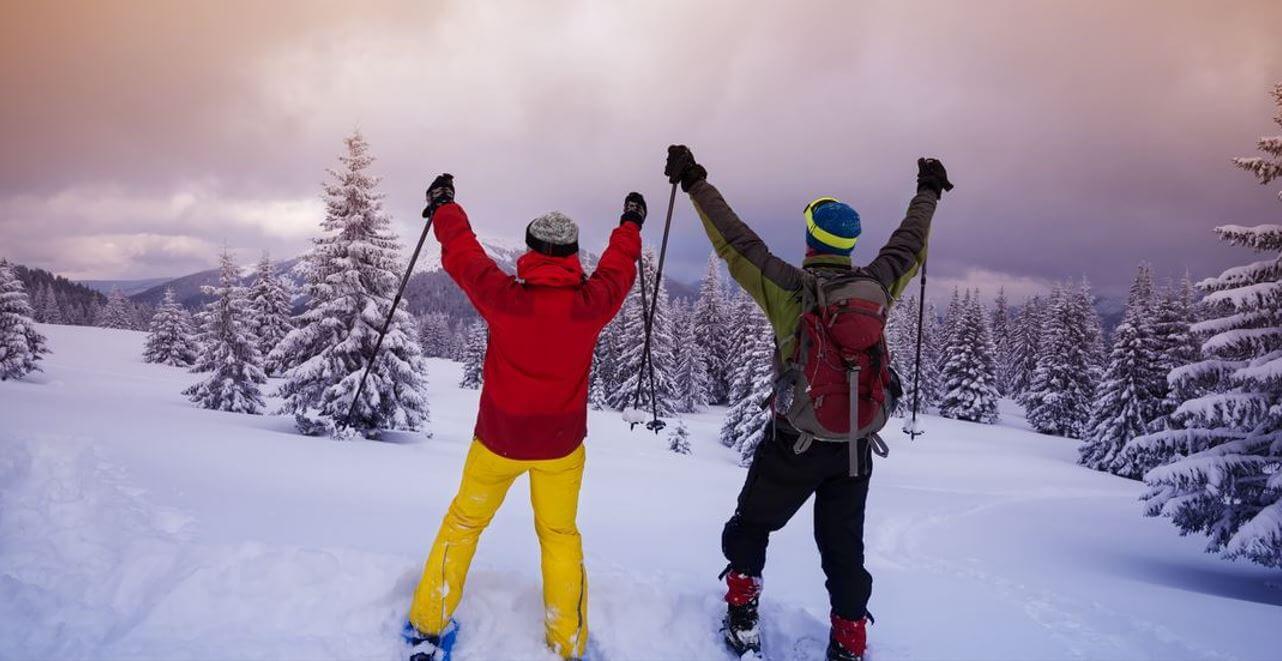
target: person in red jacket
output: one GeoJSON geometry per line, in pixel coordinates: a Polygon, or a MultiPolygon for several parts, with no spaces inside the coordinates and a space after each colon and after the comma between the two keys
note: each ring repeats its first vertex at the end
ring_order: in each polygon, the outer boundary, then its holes
{"type": "Polygon", "coordinates": [[[503,272],[482,249],[461,206],[454,202],[454,180],[449,174],[438,176],[430,187],[424,217],[431,217],[445,268],[490,327],[479,412],[459,491],[444,518],[413,599],[406,631],[411,661],[438,661],[445,658],[456,627],[451,617],[461,598],[467,571],[480,535],[498,509],[515,478],[528,471],[537,535],[541,545],[546,636],[549,647],[564,658],[582,658],[587,644],[587,584],[576,514],[584,461],[589,370],[598,334],[619,310],[636,277],[646,205],[642,196],[634,192],[626,196],[623,215],[593,273],[587,277],[578,258],[578,229],[572,220],[556,211],[537,218],[528,225],[525,238],[530,250],[518,259],[516,277],[503,272]]]}

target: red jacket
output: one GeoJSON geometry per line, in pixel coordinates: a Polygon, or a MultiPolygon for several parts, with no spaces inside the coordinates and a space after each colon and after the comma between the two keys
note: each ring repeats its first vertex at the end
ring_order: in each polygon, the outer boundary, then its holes
{"type": "Polygon", "coordinates": [[[637,225],[625,222],[615,229],[594,273],[586,279],[578,257],[549,257],[530,250],[517,261],[517,278],[503,272],[482,249],[461,206],[453,203],[440,207],[432,217],[436,236],[441,244],[443,269],[458,283],[489,326],[489,342],[483,369],[483,383],[475,434],[488,449],[502,456],[519,460],[554,459],[573,452],[585,439],[589,372],[598,333],[618,312],[634,281],[642,243],[637,225]]]}

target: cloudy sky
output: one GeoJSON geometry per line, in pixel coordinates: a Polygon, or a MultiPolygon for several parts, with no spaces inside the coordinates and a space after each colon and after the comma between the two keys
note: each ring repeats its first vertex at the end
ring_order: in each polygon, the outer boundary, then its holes
{"type": "MultiPolygon", "coordinates": [[[[856,257],[867,259],[898,221],[914,187],[915,157],[932,154],[944,160],[957,186],[936,215],[931,272],[946,281],[1008,286],[1018,296],[1056,278],[1088,275],[1105,294],[1124,289],[1138,259],[1150,259],[1161,274],[1208,275],[1244,257],[1215,243],[1214,224],[1277,222],[1282,208],[1274,194],[1229,164],[1229,157],[1252,154],[1257,137],[1276,132],[1268,89],[1282,78],[1282,4],[1274,0],[1211,2],[766,2],[643,2],[275,3],[58,2],[10,4],[0,28],[0,138],[0,255],[78,278],[139,278],[181,274],[209,266],[224,243],[248,261],[264,248],[286,258],[303,252],[320,219],[319,188],[347,133],[359,128],[372,145],[390,211],[403,237],[417,235],[424,184],[441,170],[456,174],[460,200],[481,233],[517,239],[529,218],[555,207],[579,220],[586,244],[602,243],[628,190],[641,190],[660,219],[668,194],[660,172],[668,143],[689,143],[733,205],[784,255],[802,250],[801,206],[820,194],[837,195],[861,210],[866,230],[856,257]]],[[[687,201],[679,197],[670,251],[680,277],[694,280],[709,250],[687,201]]],[[[646,234],[657,243],[660,222],[652,222],[646,234]]]]}

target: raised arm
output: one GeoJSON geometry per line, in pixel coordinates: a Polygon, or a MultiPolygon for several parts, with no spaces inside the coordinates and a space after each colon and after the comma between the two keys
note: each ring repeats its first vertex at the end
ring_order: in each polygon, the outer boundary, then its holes
{"type": "Polygon", "coordinates": [[[739,218],[717,189],[706,181],[706,169],[695,163],[688,149],[683,146],[669,147],[669,160],[665,172],[674,181],[678,181],[689,195],[716,253],[727,263],[730,274],[754,299],[772,321],[777,317],[784,317],[796,311],[800,300],[796,295],[803,285],[804,277],[802,270],[775,256],[757,234],[739,218]]]}
{"type": "Polygon", "coordinates": [[[636,279],[637,262],[641,254],[641,242],[640,231],[646,216],[646,206],[643,196],[634,192],[627,196],[623,213],[618,227],[612,231],[609,242],[593,273],[588,279],[584,289],[586,298],[602,326],[609,322],[617,313],[636,279]]]}
{"type": "Polygon", "coordinates": [[[431,217],[435,235],[442,247],[442,265],[444,269],[465,293],[482,316],[487,318],[490,313],[489,306],[497,297],[498,292],[510,286],[514,281],[513,277],[502,271],[484,250],[476,238],[466,214],[461,206],[454,202],[453,178],[449,175],[440,175],[433,183],[428,192],[429,204],[423,215],[431,217]]]}
{"type": "Polygon", "coordinates": [[[866,269],[886,287],[893,299],[898,299],[909,282],[916,274],[926,257],[931,221],[943,191],[953,188],[941,163],[934,159],[919,159],[918,192],[910,203],[904,219],[875,258],[866,269]]]}

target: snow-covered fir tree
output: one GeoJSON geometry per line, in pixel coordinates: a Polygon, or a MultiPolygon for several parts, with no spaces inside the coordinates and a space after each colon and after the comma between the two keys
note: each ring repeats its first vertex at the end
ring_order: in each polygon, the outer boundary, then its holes
{"type": "Polygon", "coordinates": [[[689,434],[685,424],[684,420],[678,420],[677,424],[671,428],[667,438],[668,444],[668,450],[676,454],[687,455],[691,454],[691,449],[689,439],[689,434]]]}
{"type": "Polygon", "coordinates": [[[990,326],[992,333],[994,351],[993,358],[996,380],[994,385],[1002,395],[1010,396],[1013,367],[1013,341],[1009,305],[1005,290],[1001,288],[995,301],[991,316],[990,326]]]}
{"type": "MultiPolygon", "coordinates": [[[[217,324],[213,301],[206,304],[192,315],[193,341],[198,348],[196,358],[189,367],[191,372],[199,373],[208,372],[213,368],[213,359],[212,354],[208,349],[214,341],[217,324]]],[[[268,359],[267,356],[263,358],[265,363],[268,359]]]]}
{"type": "Polygon", "coordinates": [[[63,311],[63,305],[56,291],[51,287],[49,287],[45,310],[45,316],[49,324],[63,324],[71,322],[63,311]]]}
{"type": "Polygon", "coordinates": [[[1087,434],[1079,450],[1079,463],[1091,468],[1137,479],[1142,475],[1141,469],[1128,459],[1123,450],[1129,441],[1146,433],[1150,421],[1156,417],[1164,392],[1161,383],[1163,379],[1154,324],[1155,302],[1151,267],[1146,263],[1141,263],[1131,286],[1123,319],[1115,331],[1109,364],[1097,389],[1087,434]]]}
{"type": "Polygon", "coordinates": [[[1100,374],[1098,347],[1100,340],[1100,324],[1084,281],[1079,284],[1058,285],[1053,290],[1043,317],[1037,364],[1028,390],[1021,398],[1029,422],[1038,432],[1080,438],[1086,433],[1095,390],[1100,374]]]}
{"type": "Polygon", "coordinates": [[[762,312],[749,297],[743,296],[736,302],[735,317],[742,328],[741,338],[735,354],[738,358],[731,385],[731,403],[723,422],[720,435],[721,443],[738,451],[744,464],[749,463],[771,414],[770,408],[760,406],[771,395],[774,382],[774,337],[772,328],[762,312]]]}
{"type": "Polygon", "coordinates": [[[1088,359],[1096,376],[1100,376],[1108,364],[1109,350],[1103,326],[1103,322],[1096,308],[1096,299],[1088,279],[1084,276],[1071,290],[1075,304],[1084,320],[1085,342],[1089,352],[1088,359]]]}
{"type": "Polygon", "coordinates": [[[687,413],[702,411],[709,401],[709,382],[711,371],[707,365],[708,357],[696,341],[695,328],[697,324],[692,307],[678,304],[674,306],[675,341],[674,348],[676,355],[675,375],[676,407],[678,412],[687,413]]]}
{"type": "MultiPolygon", "coordinates": [[[[963,304],[959,288],[954,287],[949,304],[945,311],[937,336],[940,347],[946,347],[950,346],[957,331],[957,327],[964,315],[963,304]]],[[[941,351],[937,358],[936,366],[941,373],[948,358],[946,351],[941,351]]]]}
{"type": "Polygon", "coordinates": [[[35,328],[34,312],[23,284],[6,261],[0,259],[0,380],[16,379],[39,369],[38,363],[44,354],[49,353],[44,336],[35,328]]]}
{"type": "Polygon", "coordinates": [[[617,364],[616,337],[619,331],[620,325],[616,316],[601,332],[594,347],[593,360],[589,376],[589,404],[593,410],[601,410],[610,406],[610,395],[620,387],[617,364]]]}
{"type": "Polygon", "coordinates": [[[262,413],[263,401],[259,386],[267,381],[261,367],[262,359],[255,345],[251,330],[252,316],[245,288],[239,285],[238,267],[229,253],[224,251],[220,259],[219,285],[203,288],[205,293],[215,297],[208,305],[206,312],[210,325],[208,344],[202,349],[211,355],[209,376],[183,391],[189,400],[203,408],[233,412],[255,414],[262,413]]]}
{"type": "Polygon", "coordinates": [[[655,394],[655,409],[660,417],[666,417],[676,413],[678,396],[675,382],[676,362],[672,312],[666,284],[662,283],[653,288],[656,260],[653,250],[647,249],[644,253],[641,272],[620,313],[621,321],[620,375],[624,377],[617,392],[611,397],[612,408],[621,409],[633,407],[648,412],[652,410],[651,394],[653,377],[653,390],[655,394]],[[645,278],[647,285],[647,304],[653,306],[650,351],[652,370],[649,366],[643,367],[645,318],[642,309],[640,291],[641,278],[645,278]]]}
{"type": "Polygon", "coordinates": [[[66,324],[66,319],[56,293],[51,285],[45,284],[40,291],[40,295],[32,300],[32,305],[36,320],[42,323],[55,324],[66,324]]]}
{"type": "Polygon", "coordinates": [[[272,360],[271,353],[292,328],[291,315],[291,303],[292,295],[288,284],[276,275],[274,265],[265,251],[257,265],[253,282],[248,293],[251,316],[251,331],[256,340],[256,345],[260,355],[265,356],[264,369],[268,375],[278,375],[284,370],[281,362],[272,360]]]}
{"type": "Polygon", "coordinates": [[[920,310],[921,300],[914,295],[903,299],[891,308],[888,321],[887,339],[891,352],[893,365],[900,375],[904,392],[899,409],[901,416],[910,414],[913,406],[915,382],[920,387],[921,393],[918,402],[919,411],[925,411],[934,404],[938,388],[937,349],[934,345],[931,324],[934,308],[928,304],[925,311],[920,310]],[[924,319],[926,328],[922,336],[921,358],[921,373],[917,374],[917,330],[919,318],[924,319]]]}
{"type": "Polygon", "coordinates": [[[735,391],[742,394],[731,404],[722,425],[722,443],[738,451],[741,465],[749,465],[757,446],[762,442],[762,433],[770,419],[770,408],[762,406],[762,402],[767,401],[774,388],[774,333],[762,312],[754,304],[752,317],[746,323],[747,329],[740,359],[745,366],[736,375],[735,391]]]}
{"type": "Polygon", "coordinates": [[[144,358],[146,362],[182,367],[189,367],[194,363],[200,348],[194,340],[190,314],[176,300],[172,288],[166,288],[162,303],[153,316],[149,326],[149,332],[145,345],[144,358]]]}
{"type": "MultiPolygon", "coordinates": [[[[32,319],[37,323],[46,323],[44,310],[45,308],[48,289],[47,285],[44,287],[36,286],[31,288],[35,290],[28,293],[28,304],[32,311],[32,319]]],[[[27,288],[24,283],[24,290],[27,288]]]]}
{"type": "Polygon", "coordinates": [[[400,259],[400,244],[382,207],[382,195],[377,189],[379,179],[367,171],[374,160],[363,137],[358,132],[345,139],[346,153],[340,157],[341,168],[330,171],[331,179],[323,188],[327,212],[321,226],[324,234],[316,239],[301,268],[306,280],[307,309],[295,320],[295,326],[271,354],[287,368],[280,394],[284,399],[283,411],[294,414],[301,432],[312,433],[334,429],[344,422],[387,315],[393,316],[380,350],[369,371],[360,402],[356,402],[348,428],[370,438],[387,429],[418,430],[427,422],[426,372],[414,320],[403,303],[394,311],[390,308],[405,264],[400,259]]]}
{"type": "Polygon", "coordinates": [[[108,303],[96,317],[96,324],[100,327],[118,329],[131,329],[135,327],[134,310],[129,301],[119,289],[113,289],[108,296],[108,303]]]}
{"type": "Polygon", "coordinates": [[[451,330],[448,315],[438,312],[422,315],[418,320],[418,325],[420,333],[419,340],[425,357],[446,358],[451,358],[452,343],[451,338],[451,330]]]}
{"type": "Polygon", "coordinates": [[[758,318],[758,308],[750,296],[736,288],[733,296],[727,299],[727,318],[732,321],[728,326],[728,345],[730,354],[737,358],[728,365],[727,405],[732,406],[744,397],[746,382],[742,372],[748,368],[748,363],[741,359],[750,348],[755,333],[759,332],[756,322],[758,318]]]}
{"type": "MultiPolygon", "coordinates": [[[[1174,426],[1133,440],[1131,445],[1148,452],[1171,457],[1170,462],[1153,468],[1144,475],[1151,489],[1145,496],[1148,516],[1168,516],[1183,534],[1198,532],[1208,535],[1208,551],[1249,559],[1266,566],[1282,568],[1282,224],[1252,226],[1223,226],[1215,229],[1223,241],[1264,254],[1264,259],[1233,268],[1197,284],[1205,292],[1206,320],[1194,324],[1193,331],[1202,339],[1203,359],[1173,370],[1168,378],[1174,390],[1187,393],[1187,397],[1169,417],[1174,426]]],[[[1267,184],[1282,175],[1276,159],[1237,159],[1237,163],[1267,184]]],[[[1261,149],[1276,158],[1282,151],[1282,135],[1260,140],[1261,149]]],[[[1275,121],[1282,127],[1282,87],[1273,90],[1280,109],[1275,121]]]]}
{"type": "MultiPolygon", "coordinates": [[[[1233,162],[1236,166],[1253,174],[1261,185],[1268,185],[1276,179],[1282,179],[1282,135],[1261,137],[1256,146],[1265,155],[1261,156],[1234,158],[1233,162]]],[[[1282,83],[1277,83],[1271,93],[1278,107],[1278,111],[1273,120],[1277,125],[1282,126],[1282,83]]],[[[1278,191],[1278,197],[1282,200],[1282,191],[1278,191]]]]}
{"type": "Polygon", "coordinates": [[[720,259],[713,252],[708,258],[705,272],[700,284],[698,297],[694,305],[693,315],[695,344],[703,358],[707,373],[707,403],[712,404],[725,404],[727,400],[731,367],[730,343],[731,333],[727,327],[731,322],[729,315],[729,301],[722,285],[720,259]]]}
{"type": "MultiPolygon", "coordinates": [[[[1162,394],[1162,400],[1157,407],[1157,413],[1150,421],[1150,430],[1155,431],[1169,427],[1168,418],[1188,393],[1178,393],[1169,383],[1168,376],[1175,368],[1197,362],[1201,357],[1200,342],[1192,331],[1192,324],[1198,321],[1200,307],[1197,302],[1190,276],[1186,273],[1178,286],[1169,286],[1155,305],[1153,316],[1153,328],[1155,348],[1158,364],[1155,389],[1162,394]]],[[[1156,463],[1140,471],[1141,475],[1156,463]]]]}
{"type": "Polygon", "coordinates": [[[1040,296],[1034,296],[1020,308],[1013,321],[1011,335],[1011,343],[1010,372],[1008,384],[1010,396],[1019,398],[1029,390],[1040,350],[1040,341],[1043,330],[1043,317],[1046,305],[1040,296]]]}
{"type": "Polygon", "coordinates": [[[90,326],[98,326],[102,315],[102,307],[95,297],[89,301],[86,305],[82,314],[83,324],[90,326]]]}
{"type": "Polygon", "coordinates": [[[955,311],[959,318],[949,323],[950,339],[944,350],[945,361],[940,375],[941,391],[939,410],[941,416],[955,419],[991,424],[997,421],[997,401],[1000,396],[995,386],[994,348],[987,319],[977,294],[968,290],[955,311]]]}
{"type": "Polygon", "coordinates": [[[465,350],[463,358],[463,366],[462,377],[458,385],[460,388],[476,390],[480,388],[483,382],[483,368],[488,345],[488,328],[483,320],[478,319],[473,321],[467,329],[465,350]]]}

